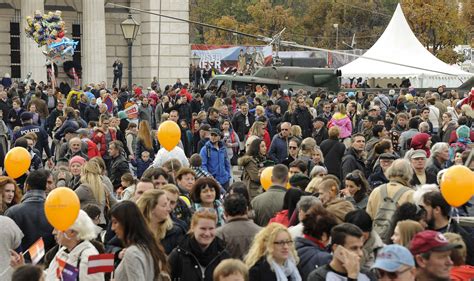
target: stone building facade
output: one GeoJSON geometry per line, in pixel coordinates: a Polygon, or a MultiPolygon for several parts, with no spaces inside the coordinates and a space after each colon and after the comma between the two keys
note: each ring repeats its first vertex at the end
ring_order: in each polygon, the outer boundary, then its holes
{"type": "MultiPolygon", "coordinates": [[[[141,9],[189,20],[189,0],[4,0],[0,0],[0,78],[7,72],[14,79],[25,79],[28,73],[32,73],[31,77],[37,81],[46,80],[46,58],[33,40],[26,37],[24,30],[26,16],[33,15],[35,10],[48,11],[62,10],[62,19],[66,22],[67,37],[80,41],[80,45],[74,57],[74,62],[82,66],[82,84],[92,82],[107,81],[108,85],[112,85],[113,75],[112,65],[117,58],[123,62],[123,73],[122,84],[127,84],[128,78],[128,47],[121,30],[120,23],[127,18],[128,9],[105,5],[109,2],[141,9]]],[[[133,44],[132,59],[132,69],[133,83],[148,87],[153,77],[157,77],[161,85],[173,84],[178,77],[183,81],[188,81],[190,58],[189,29],[188,23],[132,11],[133,18],[140,23],[140,31],[133,44]]],[[[61,63],[58,63],[58,81],[65,81],[73,85],[73,81],[66,76],[61,63]]]]}

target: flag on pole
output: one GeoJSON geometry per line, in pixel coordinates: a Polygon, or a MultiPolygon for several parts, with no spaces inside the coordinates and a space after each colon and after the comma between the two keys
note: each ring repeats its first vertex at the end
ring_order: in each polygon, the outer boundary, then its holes
{"type": "Polygon", "coordinates": [[[37,264],[43,257],[45,254],[45,250],[44,243],[42,237],[40,237],[33,245],[29,247],[28,251],[30,255],[31,259],[33,265],[37,264]]]}
{"type": "Polygon", "coordinates": [[[89,256],[88,263],[88,274],[102,273],[109,272],[113,272],[114,270],[114,254],[98,254],[100,255],[89,256]]]}

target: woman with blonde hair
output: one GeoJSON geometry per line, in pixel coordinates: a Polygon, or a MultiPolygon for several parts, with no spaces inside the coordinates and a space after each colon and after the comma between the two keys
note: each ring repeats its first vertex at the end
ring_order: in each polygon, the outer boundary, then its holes
{"type": "Polygon", "coordinates": [[[148,151],[150,154],[150,159],[153,160],[154,156],[155,155],[157,150],[156,145],[153,138],[151,134],[151,129],[148,121],[144,120],[142,120],[139,124],[138,134],[137,135],[135,152],[134,154],[136,158],[140,158],[143,151],[148,151]]]}
{"type": "Polygon", "coordinates": [[[89,161],[83,165],[81,172],[80,180],[81,184],[75,191],[80,200],[81,208],[88,204],[94,204],[100,207],[101,211],[100,218],[100,224],[106,224],[106,218],[105,213],[117,202],[113,195],[113,190],[110,190],[108,185],[102,183],[101,169],[97,162],[89,161]]]}
{"type": "Polygon", "coordinates": [[[167,255],[178,245],[178,243],[184,235],[184,231],[179,227],[175,226],[170,216],[171,207],[165,191],[156,189],[146,190],[136,203],[143,215],[147,224],[158,242],[159,240],[167,255]]]}
{"type": "Polygon", "coordinates": [[[404,220],[398,222],[394,230],[394,232],[391,238],[391,239],[394,244],[398,244],[403,246],[407,248],[409,247],[409,244],[413,237],[419,232],[423,231],[424,229],[421,224],[415,221],[411,220],[404,220]]]}
{"type": "Polygon", "coordinates": [[[298,271],[297,266],[299,259],[291,236],[286,227],[278,223],[270,223],[256,235],[253,243],[245,260],[245,264],[249,267],[250,275],[250,281],[258,280],[273,281],[289,280],[296,281],[301,281],[302,279],[298,271]]]}
{"type": "Polygon", "coordinates": [[[317,146],[316,142],[314,138],[308,137],[303,140],[301,144],[301,148],[299,154],[300,154],[297,160],[299,160],[303,161],[306,165],[308,173],[308,175],[315,165],[325,166],[324,165],[324,160],[323,155],[321,151],[317,146]],[[316,163],[315,160],[319,162],[316,163]]]}
{"type": "Polygon", "coordinates": [[[302,130],[300,126],[298,125],[292,125],[290,129],[290,132],[291,136],[299,140],[300,141],[302,141],[302,130]]]}
{"type": "Polygon", "coordinates": [[[260,138],[266,143],[267,153],[269,149],[271,144],[271,140],[269,135],[266,129],[265,124],[264,122],[260,121],[255,121],[249,130],[249,132],[247,138],[247,139],[251,136],[256,136],[260,138]]]}
{"type": "Polygon", "coordinates": [[[291,100],[289,104],[288,109],[283,115],[282,120],[282,122],[290,122],[291,124],[292,116],[297,107],[297,103],[295,99],[291,100]]]}

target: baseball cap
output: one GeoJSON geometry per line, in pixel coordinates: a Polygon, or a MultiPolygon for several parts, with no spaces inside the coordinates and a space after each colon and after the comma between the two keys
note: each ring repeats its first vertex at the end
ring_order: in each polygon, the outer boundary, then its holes
{"type": "Polygon", "coordinates": [[[440,252],[448,251],[457,248],[461,248],[462,246],[458,244],[450,244],[446,237],[441,233],[431,230],[426,230],[416,234],[413,238],[409,245],[410,251],[413,255],[429,252],[429,251],[440,252]]]}
{"type": "Polygon", "coordinates": [[[418,149],[414,151],[410,156],[411,159],[420,158],[427,158],[427,155],[425,151],[420,149],[418,149]]]}
{"type": "Polygon", "coordinates": [[[414,267],[415,265],[414,257],[413,256],[408,249],[400,245],[392,244],[393,245],[388,245],[379,250],[376,257],[375,262],[371,269],[380,269],[389,272],[395,272],[399,270],[403,266],[407,266],[414,267]]]}
{"type": "Polygon", "coordinates": [[[21,121],[27,121],[32,119],[33,118],[33,114],[30,112],[24,112],[22,113],[21,113],[20,117],[21,121]]]}
{"type": "Polygon", "coordinates": [[[212,134],[219,135],[220,137],[221,133],[220,130],[216,128],[212,128],[210,131],[211,136],[212,134]]]}

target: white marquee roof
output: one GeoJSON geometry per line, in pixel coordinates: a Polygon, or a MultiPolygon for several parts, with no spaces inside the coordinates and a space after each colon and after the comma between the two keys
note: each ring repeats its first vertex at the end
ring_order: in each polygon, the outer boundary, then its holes
{"type": "Polygon", "coordinates": [[[458,86],[462,84],[462,80],[466,80],[474,74],[462,71],[462,70],[444,63],[432,54],[421,44],[413,33],[402,11],[399,3],[390,22],[384,32],[374,45],[361,57],[340,68],[343,77],[348,78],[356,77],[373,78],[425,78],[425,84],[439,83],[435,85],[423,85],[424,87],[433,86],[437,86],[443,84],[449,87],[458,86]],[[413,68],[363,58],[365,57],[417,67],[413,68]],[[434,72],[428,70],[434,70],[434,72]]]}

